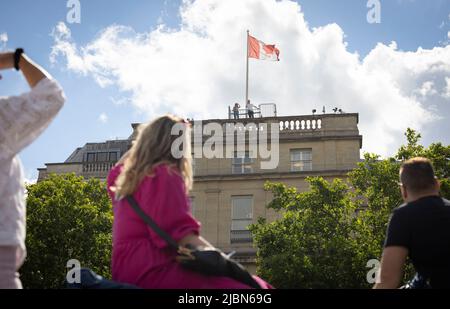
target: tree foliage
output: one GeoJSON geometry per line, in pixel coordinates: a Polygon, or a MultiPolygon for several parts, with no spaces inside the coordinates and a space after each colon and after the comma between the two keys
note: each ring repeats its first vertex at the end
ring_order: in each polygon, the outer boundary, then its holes
{"type": "MultiPolygon", "coordinates": [[[[257,261],[258,273],[279,288],[366,288],[370,286],[366,278],[368,270],[367,265],[368,260],[380,258],[389,217],[393,209],[402,203],[398,182],[401,161],[416,156],[424,156],[432,161],[441,184],[441,193],[443,197],[450,198],[449,184],[450,164],[450,146],[444,146],[440,143],[432,144],[427,148],[419,144],[420,134],[409,128],[406,133],[407,144],[401,147],[393,158],[382,159],[374,154],[365,154],[363,160],[349,174],[346,182],[336,179],[331,183],[319,177],[307,178],[310,187],[308,192],[298,192],[296,188],[289,188],[281,183],[266,183],[265,189],[271,191],[274,197],[268,206],[282,214],[282,218],[270,223],[262,219],[250,227],[258,250],[257,261]]],[[[405,279],[412,275],[412,267],[408,266],[405,272],[405,279]]]]}
{"type": "Polygon", "coordinates": [[[112,226],[112,208],[104,183],[95,179],[86,180],[73,174],[65,175],[52,175],[47,179],[27,187],[27,236],[26,240],[27,258],[21,270],[21,278],[25,288],[57,288],[62,287],[67,271],[66,264],[71,259],[77,259],[83,267],[89,267],[102,276],[110,277],[111,234],[112,226]]]}
{"type": "Polygon", "coordinates": [[[356,287],[354,276],[361,277],[366,275],[361,270],[352,255],[357,249],[357,244],[352,237],[356,222],[353,216],[355,210],[354,205],[349,198],[347,185],[343,181],[336,179],[330,184],[321,177],[306,179],[310,183],[311,191],[301,193],[280,183],[275,184],[267,183],[265,188],[274,192],[275,198],[268,206],[284,212],[282,219],[268,224],[263,218],[251,228],[259,248],[258,257],[259,274],[279,288],[333,288],[356,287]],[[337,275],[341,280],[334,280],[337,275]]]}

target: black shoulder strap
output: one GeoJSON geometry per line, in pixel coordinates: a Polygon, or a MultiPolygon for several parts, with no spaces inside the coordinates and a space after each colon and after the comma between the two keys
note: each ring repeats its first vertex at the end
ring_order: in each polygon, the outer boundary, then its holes
{"type": "Polygon", "coordinates": [[[130,205],[139,217],[149,226],[153,229],[156,234],[160,236],[163,240],[165,240],[168,245],[176,250],[178,250],[179,246],[175,240],[168,234],[159,227],[142,209],[134,198],[134,197],[130,195],[125,197],[127,198],[126,199],[130,205]]]}

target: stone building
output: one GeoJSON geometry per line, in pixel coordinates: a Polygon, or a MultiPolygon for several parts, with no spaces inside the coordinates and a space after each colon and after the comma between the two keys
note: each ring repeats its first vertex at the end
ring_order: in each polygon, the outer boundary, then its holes
{"type": "MultiPolygon", "coordinates": [[[[252,124],[246,129],[257,128],[263,123],[279,125],[279,164],[275,169],[265,170],[260,168],[261,158],[254,158],[247,146],[245,153],[236,153],[230,158],[197,158],[193,159],[194,177],[194,187],[190,194],[193,214],[202,224],[202,235],[214,245],[228,252],[236,251],[234,257],[253,271],[256,251],[252,244],[251,233],[245,228],[260,217],[270,220],[276,219],[277,214],[265,207],[272,197],[270,192],[263,191],[265,181],[282,182],[289,186],[293,186],[301,190],[307,190],[306,176],[321,176],[328,180],[336,178],[345,178],[348,171],[355,167],[360,158],[360,149],[362,145],[362,138],[358,129],[358,114],[352,113],[333,114],[269,117],[237,120],[245,125],[252,124]]],[[[87,178],[94,177],[104,180],[114,163],[130,148],[134,132],[128,139],[109,141],[102,143],[89,143],[75,150],[64,163],[48,163],[45,168],[39,169],[39,181],[51,173],[61,173],[74,172],[87,178]]],[[[217,123],[224,127],[235,121],[228,119],[209,119],[201,121],[203,126],[209,123],[217,123]]],[[[193,142],[193,152],[199,146],[193,142]]],[[[139,124],[133,124],[133,131],[139,124]]]]}

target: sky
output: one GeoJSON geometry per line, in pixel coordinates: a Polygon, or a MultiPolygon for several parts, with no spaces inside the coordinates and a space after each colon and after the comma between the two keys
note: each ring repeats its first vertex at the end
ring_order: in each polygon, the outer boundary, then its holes
{"type": "MultiPolygon", "coordinates": [[[[363,152],[371,152],[390,157],[405,140],[403,134],[408,126],[420,131],[425,145],[439,141],[449,145],[450,82],[450,0],[344,0],[340,1],[328,0],[197,0],[193,1],[105,0],[18,0],[12,1],[0,0],[0,50],[12,50],[22,46],[31,58],[46,68],[63,87],[67,98],[65,106],[44,134],[20,154],[27,179],[31,181],[37,178],[37,169],[47,163],[64,162],[74,149],[87,143],[129,137],[132,123],[146,121],[168,112],[195,119],[226,118],[228,105],[245,100],[245,59],[246,29],[250,30],[251,35],[267,43],[275,44],[280,51],[280,62],[250,60],[249,95],[253,103],[275,102],[279,115],[302,115],[325,106],[329,113],[335,106],[347,112],[359,113],[359,128],[363,138],[363,152]],[[80,24],[67,18],[70,2],[80,2],[80,24]],[[374,7],[374,3],[380,3],[379,23],[370,22],[374,7]]],[[[16,95],[29,90],[21,74],[11,70],[3,73],[0,82],[0,96],[16,95]]]]}

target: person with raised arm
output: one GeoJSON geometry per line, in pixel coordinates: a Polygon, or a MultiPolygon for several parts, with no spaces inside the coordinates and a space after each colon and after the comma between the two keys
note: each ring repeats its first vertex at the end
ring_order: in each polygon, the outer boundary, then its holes
{"type": "Polygon", "coordinates": [[[0,70],[15,69],[22,72],[31,89],[30,91],[18,96],[0,97],[0,229],[0,289],[7,289],[22,288],[18,272],[26,257],[25,238],[25,230],[26,222],[24,177],[21,163],[17,156],[18,153],[31,143],[46,129],[63,105],[65,98],[62,88],[58,84],[45,70],[35,63],[24,53],[23,49],[18,49],[14,52],[0,52],[0,70]]]}

